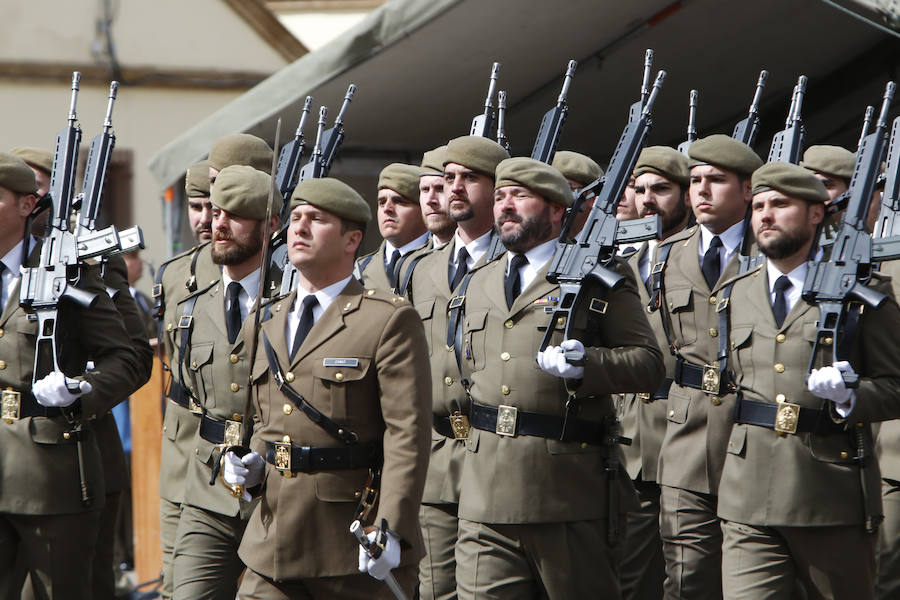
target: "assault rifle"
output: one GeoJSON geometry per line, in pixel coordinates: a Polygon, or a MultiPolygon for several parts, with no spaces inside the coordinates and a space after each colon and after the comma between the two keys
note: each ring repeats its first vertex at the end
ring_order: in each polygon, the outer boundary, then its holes
{"type": "Polygon", "coordinates": [[[544,114],[534,146],[531,154],[531,158],[548,164],[552,163],[557,147],[560,135],[568,113],[568,107],[566,101],[568,91],[578,63],[574,60],[569,60],[561,91],[558,97],[556,105],[550,109],[544,114]]]}
{"type": "Polygon", "coordinates": [[[687,139],[678,146],[677,150],[684,155],[688,157],[688,150],[690,146],[697,138],[697,132],[695,123],[698,100],[698,91],[694,89],[690,91],[689,104],[689,117],[687,131],[687,139]]]}
{"type": "Polygon", "coordinates": [[[760,120],[759,117],[759,105],[762,92],[766,84],[768,74],[768,70],[761,70],[755,92],[749,109],[748,116],[736,124],[732,136],[732,138],[752,147],[756,139],[758,133],[760,120]]]}
{"type": "Polygon", "coordinates": [[[792,98],[784,129],[776,133],[771,144],[767,162],[774,162],[778,161],[799,164],[805,137],[805,129],[802,124],[801,109],[807,83],[807,77],[801,75],[793,91],[792,98]]]}
{"type": "Polygon", "coordinates": [[[276,188],[284,201],[280,213],[280,223],[285,224],[289,213],[290,197],[297,184],[302,157],[305,147],[305,141],[303,131],[306,119],[310,111],[313,98],[307,95],[302,109],[297,129],[293,140],[285,145],[279,152],[276,170],[274,175],[276,188]]]}
{"type": "Polygon", "coordinates": [[[500,62],[494,62],[492,67],[488,93],[485,102],[484,112],[474,117],[471,126],[470,135],[491,138],[496,138],[497,120],[497,116],[493,104],[493,98],[495,93],[500,66],[500,62]]]}

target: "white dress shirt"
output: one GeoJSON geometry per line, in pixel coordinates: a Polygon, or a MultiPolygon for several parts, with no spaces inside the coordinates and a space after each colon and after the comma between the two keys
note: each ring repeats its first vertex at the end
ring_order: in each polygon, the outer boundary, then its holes
{"type": "MultiPolygon", "coordinates": [[[[520,268],[520,290],[524,291],[534,280],[540,271],[551,259],[554,253],[557,240],[553,239],[539,245],[524,253],[528,262],[520,268]]],[[[516,253],[509,251],[507,253],[507,276],[508,276],[512,258],[516,253]]]]}
{"type": "MultiPolygon", "coordinates": [[[[246,318],[253,306],[258,292],[259,281],[261,270],[258,268],[238,282],[241,287],[241,290],[238,295],[242,322],[246,318]]],[[[223,268],[222,273],[222,280],[225,292],[225,313],[227,314],[231,308],[227,292],[229,284],[233,281],[223,268]]]]}
{"type": "MultiPolygon", "coordinates": [[[[2,290],[0,290],[0,311],[5,308],[17,279],[21,276],[20,269],[22,265],[23,240],[21,240],[4,256],[0,260],[5,267],[0,278],[2,282],[2,290]]],[[[32,242],[31,247],[34,247],[32,242]]]]}
{"type": "MultiPolygon", "coordinates": [[[[318,302],[313,309],[313,323],[315,324],[333,301],[344,289],[352,277],[351,275],[314,293],[318,302]]],[[[303,309],[302,302],[310,293],[298,284],[297,291],[297,295],[288,315],[286,327],[286,333],[287,349],[293,348],[294,338],[299,324],[303,309]]]]}
{"type": "Polygon", "coordinates": [[[774,285],[778,278],[783,275],[787,276],[792,285],[784,291],[786,307],[786,315],[790,312],[801,296],[808,269],[808,265],[806,261],[788,273],[783,273],[769,261],[766,261],[770,304],[774,304],[775,296],[774,285]]]}
{"type": "Polygon", "coordinates": [[[450,258],[451,272],[456,270],[458,253],[461,246],[465,246],[468,253],[467,265],[470,272],[478,261],[485,255],[490,246],[491,230],[467,244],[464,244],[457,229],[454,235],[453,241],[454,247],[450,258]]]}

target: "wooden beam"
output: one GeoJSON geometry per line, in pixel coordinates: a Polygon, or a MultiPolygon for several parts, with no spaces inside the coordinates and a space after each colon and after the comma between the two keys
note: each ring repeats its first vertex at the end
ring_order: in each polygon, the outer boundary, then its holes
{"type": "Polygon", "coordinates": [[[281,23],[267,7],[263,0],[223,0],[227,5],[242,18],[259,34],[261,38],[273,47],[287,62],[293,62],[310,51],[285,27],[281,23]]]}
{"type": "Polygon", "coordinates": [[[355,12],[375,10],[385,3],[385,0],[266,0],[266,4],[271,11],[281,14],[316,12],[332,13],[339,12],[355,12]]]}

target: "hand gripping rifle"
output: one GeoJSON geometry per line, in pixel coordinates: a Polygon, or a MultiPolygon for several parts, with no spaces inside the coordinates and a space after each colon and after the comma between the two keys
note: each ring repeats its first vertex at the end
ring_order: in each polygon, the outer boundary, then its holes
{"type": "MultiPolygon", "coordinates": [[[[802,293],[803,300],[818,305],[820,317],[817,323],[818,330],[809,366],[811,371],[820,346],[831,344],[833,363],[846,357],[860,312],[851,303],[860,303],[876,309],[886,299],[884,295],[865,286],[871,277],[873,260],[873,241],[866,229],[866,217],[888,140],[886,119],[895,90],[895,82],[888,82],[875,131],[865,137],[859,149],[848,193],[848,204],[843,216],[828,261],[810,261],[802,293]]],[[[841,373],[847,388],[858,386],[858,374],[841,373]]]]}
{"type": "Polygon", "coordinates": [[[687,131],[687,139],[678,146],[677,150],[684,155],[688,157],[688,151],[690,146],[697,138],[697,133],[695,121],[696,119],[696,112],[698,101],[698,91],[694,89],[690,91],[689,104],[689,117],[687,131]]]}
{"type": "Polygon", "coordinates": [[[534,146],[531,154],[531,158],[548,164],[552,163],[557,147],[560,135],[568,113],[568,107],[566,101],[568,91],[578,63],[574,60],[569,60],[561,91],[558,97],[556,105],[550,109],[544,114],[534,146]]]}
{"type": "Polygon", "coordinates": [[[771,144],[767,162],[774,162],[778,161],[799,164],[805,138],[805,129],[802,124],[801,113],[802,104],[806,89],[807,77],[801,74],[793,91],[792,98],[784,129],[776,133],[771,144]]]}
{"type": "Polygon", "coordinates": [[[493,100],[496,88],[498,75],[501,64],[498,62],[494,62],[492,67],[488,93],[485,102],[484,112],[474,117],[471,126],[470,135],[491,138],[496,138],[497,120],[496,112],[494,111],[493,100]]]}
{"type": "Polygon", "coordinates": [[[752,147],[756,139],[759,129],[760,120],[759,115],[759,106],[762,92],[766,84],[768,76],[768,70],[761,70],[755,92],[749,109],[748,116],[736,124],[732,136],[732,138],[752,147]]]}

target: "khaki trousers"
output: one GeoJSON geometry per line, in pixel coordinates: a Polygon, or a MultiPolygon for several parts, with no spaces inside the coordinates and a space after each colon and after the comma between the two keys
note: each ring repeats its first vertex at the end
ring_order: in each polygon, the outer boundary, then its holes
{"type": "Polygon", "coordinates": [[[184,503],[178,524],[173,559],[173,599],[178,600],[204,600],[233,599],[237,590],[239,577],[245,567],[238,556],[238,548],[247,522],[237,517],[229,517],[189,505],[184,503]]]}
{"type": "Polygon", "coordinates": [[[654,482],[639,481],[634,481],[641,509],[626,514],[625,535],[620,549],[621,561],[619,568],[619,581],[624,600],[659,600],[663,595],[663,584],[665,577],[665,563],[660,528],[660,486],[654,482]]]}
{"type": "Polygon", "coordinates": [[[875,597],[879,600],[887,600],[900,598],[900,482],[882,479],[882,493],[884,520],[879,529],[876,550],[876,564],[877,570],[875,592],[875,597]]]}
{"type": "Polygon", "coordinates": [[[723,520],[723,591],[729,600],[745,600],[764,598],[771,600],[789,600],[794,596],[797,581],[805,587],[807,600],[867,600],[873,598],[875,534],[866,533],[861,525],[845,526],[797,527],[759,527],[723,520]]]}
{"type": "Polygon", "coordinates": [[[163,580],[160,592],[162,600],[171,600],[173,593],[173,553],[175,544],[177,528],[181,513],[181,504],[168,501],[160,497],[160,530],[162,561],[162,574],[163,580]]]}
{"type": "Polygon", "coordinates": [[[664,587],[666,600],[717,600],[722,598],[721,586],[722,568],[721,558],[722,536],[720,521],[717,516],[717,496],[662,485],[660,500],[660,525],[665,561],[666,576],[664,587]]]}
{"type": "MultiPolygon", "coordinates": [[[[239,600],[337,600],[395,600],[394,596],[384,581],[379,581],[364,573],[360,573],[337,577],[315,578],[287,581],[274,581],[247,568],[238,593],[239,600]]],[[[405,592],[408,598],[412,598],[416,586],[417,570],[416,566],[398,567],[391,572],[405,592]]]]}
{"type": "Polygon", "coordinates": [[[420,508],[419,516],[426,552],[419,566],[419,600],[455,600],[457,596],[455,571],[456,571],[455,551],[458,529],[457,504],[430,505],[424,504],[420,508]]]}

